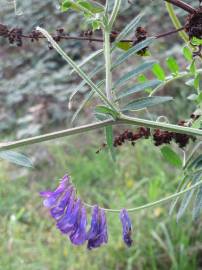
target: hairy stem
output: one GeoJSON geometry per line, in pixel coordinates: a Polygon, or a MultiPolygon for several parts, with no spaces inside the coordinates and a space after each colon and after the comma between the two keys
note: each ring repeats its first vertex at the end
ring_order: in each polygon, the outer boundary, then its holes
{"type": "Polygon", "coordinates": [[[106,94],[109,101],[113,102],[112,85],[112,80],[111,63],[111,56],[110,39],[110,33],[106,30],[104,30],[104,48],[105,62],[106,80],[106,94]]]}
{"type": "Polygon", "coordinates": [[[158,128],[164,130],[191,135],[195,136],[202,137],[202,130],[181,126],[171,124],[152,121],[143,119],[135,118],[123,115],[118,119],[116,120],[107,120],[74,128],[64,130],[33,137],[12,142],[2,143],[0,145],[0,151],[13,149],[16,148],[24,146],[30,145],[64,137],[72,135],[81,134],[86,132],[113,125],[125,124],[137,126],[141,126],[151,128],[158,128]]]}

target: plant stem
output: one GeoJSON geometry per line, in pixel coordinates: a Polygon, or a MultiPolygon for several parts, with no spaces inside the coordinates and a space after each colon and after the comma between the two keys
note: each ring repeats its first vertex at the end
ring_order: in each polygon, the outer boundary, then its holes
{"type": "MultiPolygon", "coordinates": [[[[149,96],[152,96],[162,89],[164,87],[170,83],[174,82],[175,80],[182,79],[184,78],[193,76],[194,75],[190,72],[183,72],[179,73],[176,77],[166,78],[166,80],[161,82],[163,83],[160,84],[160,85],[153,89],[149,96]]],[[[200,74],[202,74],[202,69],[199,69],[196,71],[200,74]]]]}
{"type": "Polygon", "coordinates": [[[114,6],[112,12],[109,23],[109,29],[112,29],[114,23],[119,12],[121,5],[121,0],[115,0],[114,6]]]}
{"type": "MultiPolygon", "coordinates": [[[[182,26],[177,16],[176,15],[173,7],[172,4],[168,3],[166,3],[166,7],[171,20],[175,28],[178,29],[182,28],[182,26]]],[[[180,30],[179,35],[183,40],[186,44],[187,43],[189,42],[189,38],[185,31],[181,31],[180,30]]],[[[169,2],[168,0],[167,2],[169,2]]]]}
{"type": "Polygon", "coordinates": [[[196,10],[190,5],[180,0],[162,0],[164,1],[174,5],[188,12],[189,13],[194,13],[196,10]]]}
{"type": "Polygon", "coordinates": [[[110,33],[106,30],[104,28],[104,50],[105,62],[106,80],[106,94],[109,101],[113,102],[112,85],[112,80],[111,63],[111,56],[110,39],[110,33]]]}
{"type": "Polygon", "coordinates": [[[13,149],[16,148],[24,146],[30,145],[64,137],[72,135],[81,134],[86,132],[113,125],[127,124],[129,125],[140,126],[157,129],[158,128],[164,130],[185,134],[202,137],[202,130],[188,127],[181,126],[165,123],[157,122],[143,119],[130,117],[129,116],[121,115],[119,119],[115,120],[107,120],[74,128],[64,130],[46,134],[29,138],[11,142],[3,143],[0,144],[0,151],[13,149]]]}
{"type": "MultiPolygon", "coordinates": [[[[181,191],[169,196],[156,201],[151,203],[145,204],[141,206],[133,208],[125,209],[129,212],[134,212],[149,208],[166,202],[178,197],[181,196],[187,192],[192,190],[202,185],[202,180],[197,183],[181,191]]],[[[108,212],[119,212],[122,210],[120,209],[112,209],[100,208],[108,212]]],[[[85,203],[85,205],[91,208],[94,206],[85,203]]]]}

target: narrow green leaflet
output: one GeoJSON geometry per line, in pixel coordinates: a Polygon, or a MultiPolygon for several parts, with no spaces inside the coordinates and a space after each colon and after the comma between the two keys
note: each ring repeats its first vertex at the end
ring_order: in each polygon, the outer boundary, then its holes
{"type": "Polygon", "coordinates": [[[151,37],[137,44],[131,48],[127,51],[122,54],[116,61],[112,67],[112,71],[114,69],[125,61],[138,52],[142,49],[149,46],[153,41],[154,39],[155,38],[151,37]]]}
{"type": "Polygon", "coordinates": [[[32,168],[33,166],[32,161],[26,156],[20,153],[13,151],[0,151],[0,159],[3,159],[15,164],[25,167],[32,168]]]}
{"type": "MultiPolygon", "coordinates": [[[[187,185],[190,180],[190,179],[188,175],[184,175],[184,176],[179,183],[177,188],[176,192],[180,192],[181,190],[185,189],[187,185]]],[[[176,197],[171,203],[170,210],[169,209],[169,214],[170,216],[173,212],[176,206],[178,201],[179,201],[180,197],[176,197]]]]}
{"type": "Polygon", "coordinates": [[[158,80],[164,81],[166,80],[166,76],[164,70],[160,65],[156,63],[155,65],[154,63],[152,70],[153,74],[157,77],[158,80]]]}
{"type": "Polygon", "coordinates": [[[115,152],[113,144],[113,130],[112,126],[109,126],[105,128],[106,140],[107,144],[109,148],[109,149],[112,159],[113,160],[115,161],[116,159],[115,152]]]}
{"type": "MultiPolygon", "coordinates": [[[[189,191],[184,195],[180,205],[179,209],[177,213],[177,221],[179,221],[185,212],[190,203],[192,198],[195,191],[195,189],[193,189],[189,191]]],[[[200,182],[200,177],[201,173],[198,173],[194,174],[190,180],[190,181],[189,185],[193,185],[197,183],[199,180],[200,182]]]]}
{"type": "Polygon", "coordinates": [[[202,211],[202,186],[200,186],[197,193],[196,194],[195,200],[194,202],[194,206],[192,212],[192,216],[193,220],[197,220],[200,215],[202,211]]]}
{"type": "MultiPolygon", "coordinates": [[[[92,99],[94,95],[94,91],[92,90],[90,90],[84,99],[81,103],[79,107],[77,109],[72,118],[71,122],[73,123],[78,116],[79,114],[88,102],[92,99]]],[[[97,86],[98,87],[99,87],[104,84],[104,80],[103,80],[99,82],[97,86]]]]}
{"type": "Polygon", "coordinates": [[[83,12],[85,10],[86,14],[87,13],[89,12],[94,14],[103,12],[104,10],[102,6],[97,4],[98,3],[91,3],[88,1],[79,0],[75,2],[74,2],[71,0],[65,0],[62,2],[61,9],[64,12],[68,10],[69,9],[71,9],[77,12],[83,12]],[[83,7],[84,9],[84,10],[81,8],[79,6],[83,7]]]}
{"type": "Polygon", "coordinates": [[[100,113],[109,115],[113,117],[114,118],[118,117],[117,116],[117,113],[111,109],[104,105],[101,105],[97,106],[95,110],[97,112],[95,113],[100,113]]]}
{"type": "Polygon", "coordinates": [[[123,111],[134,111],[143,109],[154,106],[173,100],[173,98],[169,96],[150,96],[152,97],[147,97],[138,99],[131,102],[125,106],[122,110],[123,111]]]}
{"type": "Polygon", "coordinates": [[[125,38],[132,32],[134,32],[134,30],[138,25],[140,21],[144,15],[144,13],[142,13],[140,14],[133,19],[129,24],[127,24],[125,28],[121,31],[116,39],[116,43],[125,38]]]}
{"type": "Polygon", "coordinates": [[[115,82],[114,87],[120,86],[127,82],[129,80],[136,77],[142,73],[152,68],[152,67],[156,62],[156,60],[153,60],[145,62],[137,67],[120,78],[120,79],[115,82]]]}
{"type": "Polygon", "coordinates": [[[195,89],[198,90],[199,90],[200,86],[200,76],[202,75],[198,74],[197,74],[194,80],[194,83],[193,84],[195,89]]]}
{"type": "MultiPolygon", "coordinates": [[[[87,57],[82,61],[78,65],[79,68],[83,67],[85,65],[95,58],[100,55],[102,55],[103,51],[103,49],[99,49],[101,50],[96,50],[98,51],[94,52],[87,57]]],[[[75,72],[74,68],[71,72],[70,70],[69,76],[70,76],[75,72]]]]}
{"type": "Polygon", "coordinates": [[[173,57],[168,57],[166,61],[168,67],[171,72],[175,75],[177,75],[179,72],[179,67],[175,58],[173,57]]]}
{"type": "Polygon", "coordinates": [[[186,164],[185,169],[186,167],[189,172],[189,170],[193,170],[197,169],[202,168],[202,154],[199,154],[193,161],[192,159],[186,164]]]}
{"type": "Polygon", "coordinates": [[[137,93],[141,91],[143,91],[149,88],[154,88],[160,85],[161,83],[161,81],[157,80],[151,80],[149,81],[148,81],[144,83],[135,84],[135,85],[125,90],[121,91],[122,92],[118,95],[117,100],[119,100],[123,98],[127,97],[135,93],[137,93]]]}
{"type": "Polygon", "coordinates": [[[176,167],[182,167],[182,160],[181,158],[172,148],[168,146],[165,146],[161,148],[161,152],[164,158],[172,165],[176,167]]]}
{"type": "Polygon", "coordinates": [[[76,111],[73,115],[73,116],[71,120],[71,124],[72,123],[75,121],[79,114],[87,103],[90,101],[94,94],[93,90],[92,92],[91,90],[86,96],[79,106],[76,111]]]}
{"type": "MultiPolygon", "coordinates": [[[[73,98],[77,93],[81,91],[83,87],[87,84],[86,81],[87,80],[82,80],[75,89],[73,89],[71,94],[69,98],[69,102],[71,102],[73,98]]],[[[92,72],[88,74],[89,79],[91,79],[103,69],[103,66],[97,66],[92,72]]],[[[94,92],[93,89],[92,91],[94,92]]]]}
{"type": "Polygon", "coordinates": [[[185,46],[183,49],[183,54],[186,60],[191,61],[193,60],[193,58],[191,50],[190,51],[189,47],[185,46]]]}
{"type": "Polygon", "coordinates": [[[195,62],[195,59],[194,59],[191,64],[189,68],[190,72],[194,75],[196,74],[196,70],[197,70],[195,62]]]}

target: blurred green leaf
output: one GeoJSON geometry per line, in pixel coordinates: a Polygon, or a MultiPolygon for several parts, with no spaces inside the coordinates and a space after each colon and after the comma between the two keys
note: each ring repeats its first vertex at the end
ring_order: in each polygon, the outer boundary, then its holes
{"type": "Polygon", "coordinates": [[[196,68],[195,60],[193,60],[189,68],[189,69],[192,74],[195,74],[197,69],[196,68]]]}
{"type": "Polygon", "coordinates": [[[112,69],[114,69],[125,61],[138,52],[142,49],[149,46],[152,42],[154,39],[155,38],[151,37],[143,41],[130,48],[130,49],[122,54],[116,61],[112,67],[112,69]]]}
{"type": "Polygon", "coordinates": [[[197,191],[195,199],[193,208],[192,213],[192,218],[195,220],[197,220],[200,215],[202,211],[202,184],[198,189],[198,191],[197,191]]]}
{"type": "Polygon", "coordinates": [[[26,156],[20,153],[13,151],[0,151],[0,158],[6,160],[10,162],[21,166],[26,167],[32,168],[33,166],[32,161],[26,156]]]}
{"type": "Polygon", "coordinates": [[[196,46],[202,45],[202,39],[201,39],[194,37],[193,37],[191,41],[192,44],[196,46]]]}
{"type": "Polygon", "coordinates": [[[117,43],[116,46],[116,47],[121,49],[125,51],[127,51],[133,46],[132,42],[129,42],[121,41],[117,43]]]}
{"type": "Polygon", "coordinates": [[[193,84],[195,89],[198,90],[199,90],[200,84],[200,78],[201,74],[197,74],[194,80],[194,83],[193,84]]]}
{"type": "Polygon", "coordinates": [[[192,61],[192,58],[193,60],[191,49],[190,51],[189,47],[185,46],[183,49],[183,54],[186,60],[191,61],[192,61]]]}
{"type": "Polygon", "coordinates": [[[172,165],[176,167],[182,167],[182,162],[181,158],[172,148],[168,146],[165,146],[161,148],[161,152],[164,158],[172,165]]]}
{"type": "Polygon", "coordinates": [[[84,11],[75,4],[76,3],[83,7],[87,10],[94,14],[103,12],[105,10],[101,7],[102,6],[94,3],[95,4],[93,4],[88,1],[79,0],[74,3],[73,1],[69,0],[65,0],[62,2],[61,9],[64,12],[68,10],[69,9],[71,9],[77,12],[82,12],[84,11]]]}
{"type": "Polygon", "coordinates": [[[127,24],[125,28],[121,31],[116,39],[116,42],[118,42],[123,39],[127,37],[130,33],[134,31],[134,30],[138,25],[140,21],[144,15],[144,13],[141,13],[132,20],[130,20],[132,21],[128,23],[130,24],[127,24]]]}
{"type": "Polygon", "coordinates": [[[109,115],[113,117],[114,118],[118,117],[117,116],[117,113],[111,109],[104,105],[101,105],[97,106],[95,110],[97,112],[95,113],[100,113],[109,115]]]}
{"type": "Polygon", "coordinates": [[[168,67],[171,72],[175,75],[177,75],[179,72],[179,67],[175,58],[171,56],[172,57],[168,57],[166,61],[168,67]]]}
{"type": "Polygon", "coordinates": [[[136,68],[122,76],[120,79],[115,82],[114,87],[120,86],[122,85],[129,80],[136,77],[142,73],[152,68],[152,67],[156,62],[156,60],[153,60],[145,62],[144,63],[136,67],[136,68]]]}
{"type": "MultiPolygon", "coordinates": [[[[190,203],[195,191],[195,189],[193,189],[185,193],[185,195],[184,195],[180,205],[179,209],[177,213],[177,221],[179,221],[181,219],[190,203]]],[[[190,181],[188,185],[189,186],[196,184],[199,180],[200,182],[201,174],[202,173],[197,173],[192,176],[190,176],[190,181]]]]}
{"type": "Polygon", "coordinates": [[[128,89],[121,91],[122,92],[118,95],[117,100],[119,100],[123,98],[138,92],[143,91],[149,88],[158,87],[156,86],[160,85],[161,81],[157,80],[152,80],[148,81],[144,83],[142,83],[136,84],[128,89]]]}
{"type": "Polygon", "coordinates": [[[173,98],[169,96],[150,96],[152,97],[147,97],[138,99],[131,102],[124,107],[122,111],[132,111],[139,110],[153,106],[166,102],[173,100],[173,98]]]}
{"type": "Polygon", "coordinates": [[[109,148],[112,159],[115,161],[116,159],[114,148],[113,143],[113,130],[112,126],[109,126],[105,128],[106,140],[107,144],[109,148]]]}
{"type": "Polygon", "coordinates": [[[160,81],[165,81],[166,78],[165,73],[163,69],[160,65],[156,63],[156,65],[155,63],[152,69],[153,74],[158,78],[156,79],[162,80],[160,81]]]}

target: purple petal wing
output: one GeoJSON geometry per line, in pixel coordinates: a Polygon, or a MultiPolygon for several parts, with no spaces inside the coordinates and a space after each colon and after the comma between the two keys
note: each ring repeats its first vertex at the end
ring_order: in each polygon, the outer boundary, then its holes
{"type": "Polygon", "coordinates": [[[83,245],[86,240],[86,233],[87,219],[86,210],[84,206],[82,206],[80,215],[77,221],[77,225],[75,230],[71,233],[70,238],[71,242],[76,245],[83,245]]]}
{"type": "Polygon", "coordinates": [[[123,239],[126,245],[130,247],[131,246],[133,241],[131,237],[132,233],[132,226],[131,221],[127,212],[126,209],[122,209],[120,213],[120,219],[122,223],[123,235],[123,239]]]}

